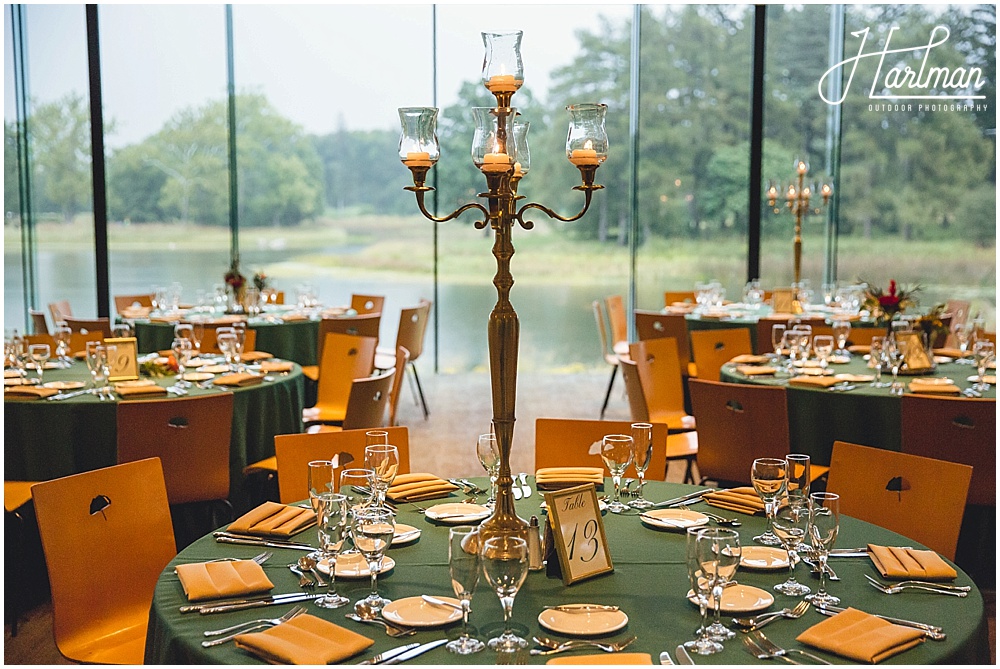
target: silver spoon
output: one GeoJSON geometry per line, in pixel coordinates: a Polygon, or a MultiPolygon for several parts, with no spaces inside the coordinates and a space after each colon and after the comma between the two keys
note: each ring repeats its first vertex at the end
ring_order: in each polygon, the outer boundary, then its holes
{"type": "Polygon", "coordinates": [[[315,559],[308,555],[303,555],[297,561],[299,568],[310,572],[316,580],[318,586],[327,588],[328,584],[320,574],[316,567],[317,563],[315,559]]]}
{"type": "Polygon", "coordinates": [[[356,603],[354,609],[356,614],[346,614],[347,617],[355,620],[376,624],[385,627],[387,635],[395,637],[410,635],[417,631],[413,628],[401,627],[389,622],[382,618],[378,612],[373,610],[369,604],[363,600],[356,603]]]}

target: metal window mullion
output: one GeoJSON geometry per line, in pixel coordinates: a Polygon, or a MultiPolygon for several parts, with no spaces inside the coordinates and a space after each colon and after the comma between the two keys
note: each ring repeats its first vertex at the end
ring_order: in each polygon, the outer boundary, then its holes
{"type": "Polygon", "coordinates": [[[98,318],[110,318],[110,293],[107,200],[104,140],[103,109],[98,12],[98,5],[89,4],[85,7],[88,50],[88,61],[90,108],[93,213],[97,311],[98,318]]]}
{"type": "Polygon", "coordinates": [[[231,4],[226,4],[225,9],[226,53],[227,81],[228,133],[229,203],[230,252],[230,264],[238,263],[239,259],[238,191],[236,102],[235,83],[233,17],[231,4]]]}
{"type": "Polygon", "coordinates": [[[16,149],[17,153],[22,273],[22,289],[24,293],[23,307],[24,327],[27,333],[29,319],[28,308],[36,308],[37,294],[35,266],[36,250],[34,236],[34,219],[31,204],[31,173],[29,115],[30,98],[28,84],[28,79],[26,18],[24,5],[11,5],[12,44],[14,67],[14,76],[16,115],[16,149]]]}
{"type": "Polygon", "coordinates": [[[627,311],[628,341],[636,341],[636,336],[633,314],[637,304],[637,257],[639,241],[639,216],[638,169],[639,165],[640,109],[639,99],[640,95],[641,41],[641,5],[635,4],[633,10],[630,51],[629,116],[629,150],[630,168],[629,175],[630,209],[629,244],[630,264],[627,311]]]}
{"type": "Polygon", "coordinates": [[[762,195],[762,183],[763,137],[765,102],[764,78],[766,39],[766,5],[756,5],[754,9],[753,61],[751,77],[751,111],[750,164],[748,190],[748,202],[747,281],[760,278],[762,195]]]}

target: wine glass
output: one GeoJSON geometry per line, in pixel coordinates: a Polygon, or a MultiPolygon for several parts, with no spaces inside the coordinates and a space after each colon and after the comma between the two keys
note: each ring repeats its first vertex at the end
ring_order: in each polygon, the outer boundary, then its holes
{"type": "Polygon", "coordinates": [[[698,560],[703,576],[709,580],[714,607],[715,621],[705,630],[714,641],[722,641],[735,637],[735,633],[721,623],[721,603],[724,589],[731,581],[737,570],[742,552],[738,532],[732,529],[716,527],[702,530],[696,537],[698,560]]]}
{"type": "Polygon", "coordinates": [[[235,364],[236,334],[233,332],[222,332],[220,327],[217,337],[217,343],[218,347],[223,354],[227,365],[231,370],[235,370],[235,364]]]}
{"type": "MultiPolygon", "coordinates": [[[[93,377],[95,368],[97,365],[97,359],[98,353],[97,348],[102,345],[102,341],[93,340],[85,342],[85,363],[92,377],[93,377]]],[[[94,388],[97,388],[96,380],[94,380],[94,388]]]]}
{"type": "Polygon", "coordinates": [[[456,526],[449,529],[449,571],[453,589],[461,604],[463,617],[463,631],[461,636],[445,645],[448,651],[461,655],[473,654],[482,650],[485,646],[484,642],[469,635],[469,619],[472,597],[479,580],[480,570],[478,553],[467,551],[465,546],[469,546],[477,529],[471,526],[456,526]]]}
{"type": "Polygon", "coordinates": [[[56,327],[55,338],[57,342],[56,350],[56,354],[63,368],[67,368],[71,366],[72,362],[70,356],[70,344],[72,336],[72,331],[67,325],[61,325],[56,327]]]}
{"type": "Polygon", "coordinates": [[[799,498],[807,500],[810,492],[811,480],[810,466],[811,462],[810,456],[805,454],[788,454],[785,458],[786,463],[787,481],[787,494],[789,498],[793,500],[799,498]]]}
{"type": "Polygon", "coordinates": [[[805,597],[815,606],[837,606],[841,600],[825,591],[825,579],[829,552],[834,546],[839,530],[839,494],[824,492],[815,492],[810,494],[810,509],[809,534],[812,547],[817,553],[820,570],[820,583],[818,591],[805,597]]]}
{"type": "Polygon", "coordinates": [[[176,338],[172,340],[171,349],[174,355],[178,368],[177,378],[175,385],[182,387],[190,386],[191,384],[183,379],[186,365],[191,353],[191,343],[190,339],[184,338],[176,338]]]}
{"type": "Polygon", "coordinates": [[[399,466],[399,456],[397,446],[386,444],[373,444],[365,447],[365,466],[374,472],[372,483],[375,491],[375,503],[377,507],[385,508],[385,498],[387,491],[397,474],[399,466]]]}
{"type": "Polygon", "coordinates": [[[895,337],[890,337],[883,345],[883,353],[887,355],[892,375],[891,394],[901,396],[903,393],[903,384],[898,381],[898,374],[905,361],[907,342],[895,337]]]}
{"type": "Polygon", "coordinates": [[[99,392],[99,399],[113,400],[113,395],[109,384],[109,380],[113,360],[117,354],[117,347],[113,345],[108,345],[97,346],[95,382],[100,381],[101,385],[99,392]]]}
{"type": "Polygon", "coordinates": [[[501,535],[485,539],[479,553],[484,575],[488,583],[498,595],[504,612],[504,631],[500,636],[489,640],[487,646],[499,652],[514,652],[527,646],[528,642],[512,632],[510,622],[514,599],[528,572],[527,545],[526,541],[518,536],[501,535]]]}
{"type": "Polygon", "coordinates": [[[356,609],[367,607],[370,611],[379,612],[392,601],[379,595],[377,587],[377,578],[385,551],[393,540],[395,520],[393,513],[388,509],[371,506],[353,509],[353,520],[352,531],[354,544],[367,561],[371,576],[371,592],[367,598],[358,601],[355,605],[356,609]]]}
{"type": "MultiPolygon", "coordinates": [[[[334,469],[332,461],[324,460],[315,460],[307,463],[307,481],[310,504],[317,517],[320,511],[319,505],[320,503],[319,496],[325,493],[335,493],[333,486],[333,479],[334,469]]],[[[318,560],[322,557],[320,549],[310,554],[313,559],[318,560]]]]}
{"type": "Polygon", "coordinates": [[[890,383],[882,381],[882,367],[887,358],[885,350],[885,338],[881,336],[876,336],[871,339],[869,355],[869,366],[874,370],[874,378],[870,386],[876,388],[882,388],[890,386],[890,383]]]}
{"type": "Polygon", "coordinates": [[[696,654],[705,655],[717,653],[723,650],[722,644],[712,638],[707,631],[709,626],[707,621],[710,589],[710,580],[704,576],[698,554],[697,536],[704,530],[700,527],[692,527],[687,529],[686,561],[691,589],[698,604],[701,616],[701,624],[696,633],[698,637],[694,640],[683,643],[684,647],[696,654]]]}
{"type": "Polygon", "coordinates": [[[373,483],[374,473],[371,469],[357,468],[346,468],[341,471],[339,481],[339,491],[347,497],[350,509],[369,506],[373,503],[375,496],[373,483]]]}
{"type": "Polygon", "coordinates": [[[977,366],[978,378],[978,382],[972,387],[976,390],[981,391],[989,390],[990,385],[985,382],[985,373],[989,363],[995,360],[995,345],[991,341],[983,339],[978,341],[974,344],[973,351],[974,360],[977,366]]]}
{"type": "Polygon", "coordinates": [[[769,546],[780,546],[782,541],[772,532],[775,502],[777,498],[784,494],[787,488],[787,465],[785,460],[773,458],[758,458],[753,461],[751,472],[751,478],[754,489],[764,502],[767,519],[767,529],[764,533],[753,538],[755,542],[769,546]]]}
{"type": "Polygon", "coordinates": [[[645,499],[643,495],[644,479],[645,473],[650,463],[653,448],[652,441],[652,424],[640,422],[631,424],[631,429],[633,444],[633,461],[639,482],[638,497],[630,502],[629,506],[638,509],[643,509],[652,506],[652,502],[645,499]]]}
{"type": "Polygon", "coordinates": [[[369,430],[365,432],[365,446],[388,444],[388,432],[384,430],[369,430]]]}
{"type": "Polygon", "coordinates": [[[41,385],[43,378],[43,370],[51,355],[51,350],[49,344],[31,344],[28,349],[31,360],[34,362],[38,377],[38,384],[41,385]]]}
{"type": "Polygon", "coordinates": [[[614,487],[613,501],[608,506],[608,510],[613,513],[623,513],[629,511],[630,507],[620,501],[620,488],[621,478],[633,457],[633,440],[631,436],[618,434],[604,436],[602,442],[601,457],[611,473],[614,487]]]}
{"type": "MultiPolygon", "coordinates": [[[[313,502],[312,489],[310,489],[311,500],[317,513],[319,547],[319,551],[329,566],[329,585],[326,595],[313,601],[316,606],[329,609],[341,607],[349,603],[348,598],[336,592],[336,565],[338,555],[348,535],[348,513],[346,496],[328,491],[319,493],[313,502]]],[[[310,462],[310,474],[312,470],[310,462]]]]}
{"type": "Polygon", "coordinates": [[[837,355],[849,355],[846,349],[846,345],[851,329],[850,321],[844,320],[835,320],[832,325],[833,331],[833,335],[836,340],[837,349],[836,351],[837,355]]]}
{"type": "Polygon", "coordinates": [[[780,506],[776,512],[773,524],[773,530],[779,538],[788,554],[789,568],[789,575],[787,581],[774,586],[774,590],[783,594],[791,596],[801,596],[809,594],[812,590],[807,586],[798,582],[794,575],[794,568],[798,560],[797,548],[807,537],[810,520],[808,497],[789,495],[780,506]]]}
{"type": "Polygon", "coordinates": [[[191,339],[195,355],[200,357],[201,351],[200,347],[204,337],[205,325],[204,321],[200,317],[191,321],[191,339]]]}
{"type": "Polygon", "coordinates": [[[783,341],[786,330],[786,325],[780,324],[773,324],[771,330],[771,342],[774,350],[773,355],[775,361],[780,360],[782,356],[783,341]]]}
{"type": "Polygon", "coordinates": [[[825,370],[828,366],[828,360],[833,353],[834,345],[833,337],[829,335],[816,335],[813,339],[813,348],[819,361],[821,369],[825,370]]]}
{"type": "Polygon", "coordinates": [[[235,335],[235,344],[233,348],[233,358],[236,371],[243,371],[242,358],[244,351],[246,340],[246,324],[242,321],[233,324],[233,331],[235,335]]]}
{"type": "Polygon", "coordinates": [[[966,356],[968,349],[972,332],[970,324],[956,324],[953,331],[961,352],[961,356],[954,362],[965,365],[974,364],[972,360],[968,359],[966,356]]]}
{"type": "Polygon", "coordinates": [[[793,328],[792,332],[795,337],[793,344],[797,350],[797,358],[804,364],[809,356],[810,345],[812,337],[811,326],[798,325],[793,328]]]}
{"type": "Polygon", "coordinates": [[[797,343],[798,337],[797,333],[792,330],[784,330],[780,344],[780,349],[787,351],[787,359],[784,366],[785,372],[792,377],[795,373],[795,365],[798,349],[797,343]]]}
{"type": "Polygon", "coordinates": [[[494,507],[496,499],[496,486],[500,463],[500,454],[498,444],[494,434],[479,434],[477,448],[477,455],[481,464],[489,475],[491,484],[490,495],[485,505],[490,508],[494,507]]]}

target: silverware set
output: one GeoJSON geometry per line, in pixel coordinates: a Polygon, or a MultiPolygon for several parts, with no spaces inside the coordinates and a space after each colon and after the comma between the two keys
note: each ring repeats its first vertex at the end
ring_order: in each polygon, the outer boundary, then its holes
{"type": "Polygon", "coordinates": [[[574,639],[561,642],[544,637],[532,637],[536,644],[543,647],[540,649],[536,648],[531,650],[529,654],[542,656],[555,654],[572,650],[595,648],[609,653],[620,652],[637,640],[637,636],[634,635],[618,642],[608,643],[578,639],[574,639]]]}
{"type": "Polygon", "coordinates": [[[743,638],[744,647],[753,655],[759,659],[781,659],[791,664],[803,664],[789,657],[789,653],[795,653],[809,658],[818,664],[830,665],[831,663],[817,656],[800,649],[785,649],[775,644],[759,631],[753,631],[743,638]]]}
{"type": "Polygon", "coordinates": [[[463,494],[475,496],[486,494],[487,491],[477,486],[466,479],[448,479],[449,482],[463,490],[463,494]]]}
{"type": "MultiPolygon", "coordinates": [[[[894,624],[918,629],[924,632],[925,636],[936,641],[945,641],[946,635],[941,627],[920,622],[907,620],[876,614],[872,614],[882,619],[894,624]]],[[[828,605],[826,606],[818,606],[814,609],[823,615],[832,616],[845,610],[844,608],[828,605]]]]}
{"type": "Polygon", "coordinates": [[[414,628],[399,626],[389,622],[380,616],[367,617],[363,618],[355,613],[347,613],[345,617],[356,622],[362,623],[373,624],[384,628],[387,635],[391,637],[396,638],[413,635],[418,631],[414,628]]]}
{"type": "Polygon", "coordinates": [[[888,583],[884,583],[866,574],[865,577],[874,588],[886,594],[896,594],[910,590],[915,590],[928,592],[936,594],[948,595],[966,598],[971,587],[967,586],[953,586],[946,584],[911,580],[888,583]]]}
{"type": "Polygon", "coordinates": [[[760,628],[780,618],[797,619],[806,613],[811,605],[808,601],[802,600],[794,608],[784,608],[778,611],[761,614],[755,617],[733,618],[733,622],[745,631],[749,632],[760,628]]]}
{"type": "Polygon", "coordinates": [[[224,644],[238,636],[255,630],[269,628],[289,621],[307,611],[303,606],[295,606],[279,618],[264,619],[250,621],[218,630],[207,631],[203,632],[206,637],[216,636],[226,634],[220,638],[202,641],[201,645],[206,648],[224,644]]]}

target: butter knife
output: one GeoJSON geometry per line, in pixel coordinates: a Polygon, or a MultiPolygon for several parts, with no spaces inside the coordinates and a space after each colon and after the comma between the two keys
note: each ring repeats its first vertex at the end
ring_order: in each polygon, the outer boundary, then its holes
{"type": "Polygon", "coordinates": [[[713,489],[706,489],[691,493],[678,497],[653,504],[651,508],[656,508],[670,505],[696,498],[713,491],[713,489]]]}
{"type": "Polygon", "coordinates": [[[199,604],[186,605],[179,607],[179,613],[186,613],[197,612],[204,608],[218,606],[244,603],[252,601],[258,601],[270,597],[279,600],[284,600],[298,597],[304,594],[309,594],[296,591],[295,592],[283,593],[267,596],[257,596],[234,599],[212,601],[199,604]]]}
{"type": "Polygon", "coordinates": [[[314,547],[304,544],[297,544],[276,542],[260,539],[245,539],[222,535],[214,537],[217,543],[223,543],[243,545],[264,546],[264,547],[293,549],[311,551],[315,551],[314,547]]]}
{"type": "Polygon", "coordinates": [[[280,598],[271,597],[248,601],[243,603],[219,605],[203,607],[197,612],[202,615],[238,611],[255,608],[264,607],[277,604],[286,604],[301,601],[314,600],[325,595],[321,594],[311,594],[301,593],[297,596],[280,598]]]}
{"type": "MultiPolygon", "coordinates": [[[[946,635],[940,627],[923,623],[890,617],[877,614],[870,614],[894,624],[918,629],[924,632],[925,636],[936,641],[942,641],[946,640],[946,635]]],[[[824,615],[833,616],[845,610],[839,607],[831,606],[820,607],[816,605],[815,610],[824,615]]]]}
{"type": "Polygon", "coordinates": [[[414,642],[385,651],[375,656],[369,660],[364,660],[356,664],[360,665],[368,665],[379,664],[396,656],[420,646],[419,642],[414,642]]]}
{"type": "Polygon", "coordinates": [[[383,661],[379,664],[388,665],[397,664],[419,656],[448,642],[447,638],[426,643],[383,661]]]}
{"type": "Polygon", "coordinates": [[[676,650],[677,663],[680,665],[694,665],[695,663],[685,647],[683,645],[677,645],[676,650]]]}
{"type": "Polygon", "coordinates": [[[619,611],[619,606],[584,604],[578,605],[551,605],[542,607],[545,610],[552,610],[569,613],[588,612],[615,612],[619,611]]]}

